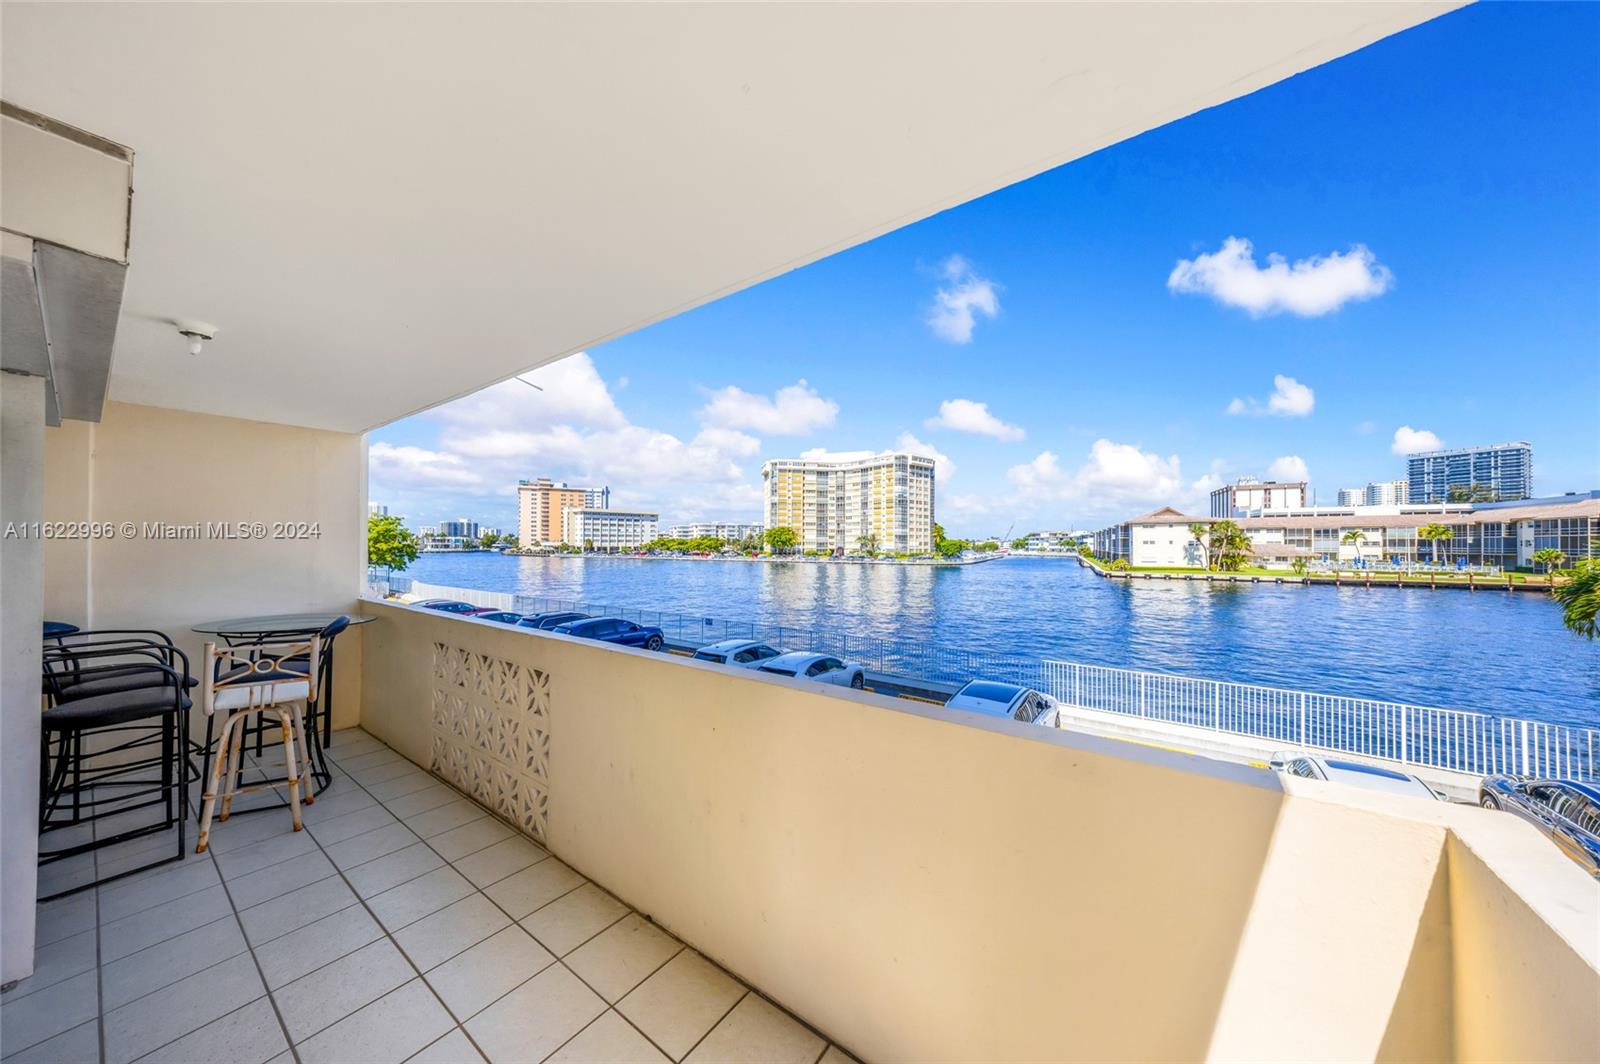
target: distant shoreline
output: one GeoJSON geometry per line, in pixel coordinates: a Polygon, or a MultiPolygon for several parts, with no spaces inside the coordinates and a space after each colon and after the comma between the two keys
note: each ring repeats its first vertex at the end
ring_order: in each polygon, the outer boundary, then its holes
{"type": "MultiPolygon", "coordinates": [[[[737,562],[763,564],[838,564],[892,566],[953,567],[969,566],[999,560],[1010,556],[1003,553],[995,553],[960,559],[928,558],[912,559],[880,558],[852,558],[758,555],[753,557],[741,554],[700,556],[688,555],[640,555],[629,553],[614,553],[594,552],[578,554],[555,552],[518,551],[478,552],[476,553],[500,553],[514,557],[570,558],[593,560],[721,562],[737,562]]],[[[442,551],[433,553],[475,553],[467,551],[442,551]]]]}

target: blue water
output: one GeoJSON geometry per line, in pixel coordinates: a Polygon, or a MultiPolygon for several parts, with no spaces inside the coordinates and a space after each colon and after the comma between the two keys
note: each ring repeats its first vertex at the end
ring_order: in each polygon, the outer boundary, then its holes
{"type": "Polygon", "coordinates": [[[1042,657],[1464,709],[1591,727],[1600,725],[1600,647],[1563,629],[1558,606],[1540,594],[1104,580],[1064,559],[1014,558],[966,567],[726,562],[525,556],[425,554],[404,574],[431,583],[789,626],[842,627],[862,636],[924,641],[956,649],[1042,657]]]}

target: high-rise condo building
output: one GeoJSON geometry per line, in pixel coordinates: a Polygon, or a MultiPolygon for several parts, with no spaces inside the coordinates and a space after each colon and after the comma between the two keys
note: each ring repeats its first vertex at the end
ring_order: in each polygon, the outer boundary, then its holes
{"type": "Polygon", "coordinates": [[[532,480],[521,480],[518,485],[518,538],[520,546],[529,547],[539,544],[555,544],[563,542],[566,510],[582,508],[597,510],[609,509],[609,487],[589,489],[571,487],[565,483],[557,484],[546,476],[532,480]]]}
{"type": "Polygon", "coordinates": [[[933,550],[932,526],[935,520],[934,459],[918,455],[891,452],[851,460],[773,459],[763,464],[764,514],[767,529],[786,527],[796,530],[799,548],[818,551],[857,550],[865,536],[873,539],[877,551],[923,553],[933,550]]]}
{"type": "Polygon", "coordinates": [[[1363,506],[1394,506],[1408,503],[1408,482],[1405,478],[1398,480],[1368,483],[1365,487],[1341,489],[1338,493],[1338,505],[1342,507],[1363,506]]]}
{"type": "Polygon", "coordinates": [[[1289,509],[1306,506],[1307,482],[1262,482],[1250,477],[1242,477],[1235,483],[1215,489],[1210,496],[1210,509],[1212,518],[1231,518],[1265,510],[1289,509]]]}
{"type": "Polygon", "coordinates": [[[1419,453],[1408,456],[1408,503],[1513,501],[1532,497],[1533,462],[1530,444],[1524,440],[1499,444],[1419,453]]]}
{"type": "Polygon", "coordinates": [[[448,538],[458,538],[468,540],[476,540],[480,534],[480,523],[464,517],[453,520],[442,520],[439,525],[439,535],[448,538]]]}

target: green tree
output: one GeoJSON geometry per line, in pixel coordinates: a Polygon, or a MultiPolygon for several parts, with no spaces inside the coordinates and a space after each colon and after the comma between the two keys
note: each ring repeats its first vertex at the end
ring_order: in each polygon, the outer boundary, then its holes
{"type": "Polygon", "coordinates": [[[491,550],[500,544],[500,537],[497,532],[487,531],[482,531],[478,538],[478,545],[480,549],[487,550],[491,550]]]}
{"type": "Polygon", "coordinates": [[[1361,529],[1348,529],[1341,537],[1341,542],[1353,546],[1358,563],[1362,558],[1361,549],[1368,537],[1361,529]]]}
{"type": "Polygon", "coordinates": [[[520,547],[518,535],[511,533],[504,533],[499,537],[501,545],[506,548],[514,550],[520,547]]]}
{"type": "Polygon", "coordinates": [[[1027,548],[1028,540],[1026,536],[1018,537],[1012,541],[1010,545],[1012,550],[1023,550],[1027,548]]]}
{"type": "Polygon", "coordinates": [[[583,541],[582,548],[584,552],[592,552],[594,548],[593,540],[589,538],[585,538],[583,541]]]}
{"type": "Polygon", "coordinates": [[[1588,559],[1578,563],[1567,581],[1561,587],[1553,587],[1552,594],[1562,607],[1564,625],[1576,633],[1592,640],[1597,637],[1597,613],[1600,609],[1600,559],[1588,559]]]}
{"type": "Polygon", "coordinates": [[[367,533],[368,543],[368,564],[394,571],[402,571],[418,557],[420,546],[419,538],[407,528],[399,516],[374,514],[369,516],[367,533]]]}
{"type": "Polygon", "coordinates": [[[793,550],[799,541],[798,533],[792,528],[780,526],[767,529],[764,534],[765,544],[775,553],[785,553],[793,550]]]}
{"type": "Polygon", "coordinates": [[[878,550],[879,542],[876,536],[870,532],[859,537],[857,541],[859,551],[869,557],[876,556],[878,550]]]}
{"type": "Polygon", "coordinates": [[[1303,576],[1307,573],[1308,565],[1306,558],[1296,556],[1291,563],[1291,569],[1296,575],[1303,576]]]}
{"type": "Polygon", "coordinates": [[[1209,530],[1209,540],[1210,556],[1215,560],[1217,569],[1224,571],[1237,571],[1247,562],[1252,553],[1251,540],[1234,520],[1223,520],[1214,523],[1209,530]]]}
{"type": "Polygon", "coordinates": [[[1532,561],[1545,566],[1549,582],[1553,590],[1555,572],[1566,560],[1565,553],[1554,547],[1539,549],[1532,554],[1532,561]]]}
{"type": "Polygon", "coordinates": [[[1431,523],[1419,529],[1417,535],[1419,539],[1430,543],[1430,560],[1435,564],[1442,564],[1440,543],[1446,543],[1453,539],[1454,533],[1450,527],[1439,523],[1431,523]]]}
{"type": "Polygon", "coordinates": [[[973,545],[973,549],[986,553],[997,551],[999,548],[999,543],[994,540],[987,540],[973,545]]]}
{"type": "Polygon", "coordinates": [[[1206,541],[1209,530],[1207,525],[1201,522],[1193,522],[1188,527],[1189,534],[1202,550],[1203,568],[1210,569],[1210,556],[1206,541]]]}

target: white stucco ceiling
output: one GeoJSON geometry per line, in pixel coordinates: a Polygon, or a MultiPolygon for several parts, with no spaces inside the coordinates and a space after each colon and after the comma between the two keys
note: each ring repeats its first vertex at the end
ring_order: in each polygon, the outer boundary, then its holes
{"type": "Polygon", "coordinates": [[[112,399],[350,431],[373,427],[658,320],[1340,55],[1458,5],[1421,3],[1354,4],[634,6],[158,4],[4,4],[1,86],[4,98],[135,150],[131,264],[112,372],[112,399]],[[193,358],[166,319],[199,318],[222,328],[203,355],[193,358]]]}

